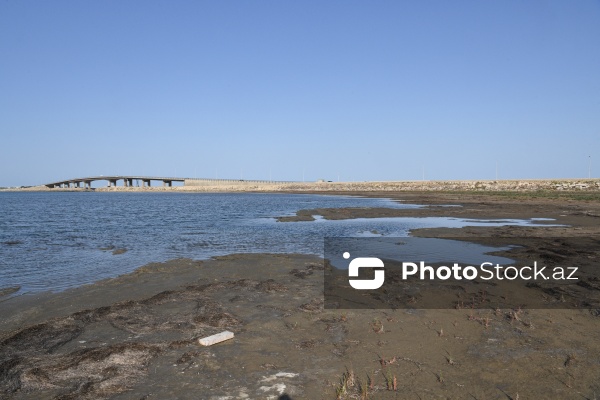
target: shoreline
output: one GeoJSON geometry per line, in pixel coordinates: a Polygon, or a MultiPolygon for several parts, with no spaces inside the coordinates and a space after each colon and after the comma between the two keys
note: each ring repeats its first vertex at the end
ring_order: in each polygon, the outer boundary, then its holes
{"type": "MultiPolygon", "coordinates": [[[[493,398],[500,396],[531,398],[592,398],[600,389],[595,372],[600,364],[599,318],[590,310],[326,310],[322,302],[322,259],[313,256],[278,254],[234,254],[201,261],[182,259],[146,265],[129,274],[59,293],[45,293],[0,303],[0,386],[15,399],[65,395],[80,398],[138,398],[142,397],[215,398],[262,398],[335,398],[341,380],[352,378],[355,384],[346,387],[347,394],[360,395],[359,386],[372,382],[366,391],[377,398],[396,398],[397,392],[386,389],[387,375],[395,376],[404,398],[468,397],[493,398]],[[236,333],[234,340],[208,348],[199,347],[195,339],[227,329],[236,333]]],[[[438,237],[463,236],[474,242],[495,243],[497,237],[538,237],[541,248],[554,236],[598,236],[600,207],[598,202],[497,198],[475,194],[424,193],[355,192],[351,195],[371,195],[433,206],[412,210],[374,209],[320,209],[316,213],[330,219],[431,214],[469,218],[512,218],[518,215],[553,217],[568,227],[478,227],[421,229],[410,232],[416,236],[438,237]],[[462,207],[437,207],[460,202],[462,207]]],[[[301,217],[316,211],[299,212],[301,217]]]]}

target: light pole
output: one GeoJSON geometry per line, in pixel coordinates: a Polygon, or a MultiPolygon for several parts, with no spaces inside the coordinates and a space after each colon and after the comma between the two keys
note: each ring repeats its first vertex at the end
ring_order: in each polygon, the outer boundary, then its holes
{"type": "Polygon", "coordinates": [[[588,178],[591,179],[591,155],[587,158],[589,158],[588,173],[588,178]]]}

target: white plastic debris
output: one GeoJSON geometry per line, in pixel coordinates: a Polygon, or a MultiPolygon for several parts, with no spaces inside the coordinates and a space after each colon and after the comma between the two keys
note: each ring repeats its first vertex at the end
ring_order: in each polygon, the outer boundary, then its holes
{"type": "Polygon", "coordinates": [[[229,331],[224,331],[222,332],[214,335],[199,339],[199,343],[204,346],[209,346],[228,340],[233,338],[234,337],[234,333],[229,331]]]}

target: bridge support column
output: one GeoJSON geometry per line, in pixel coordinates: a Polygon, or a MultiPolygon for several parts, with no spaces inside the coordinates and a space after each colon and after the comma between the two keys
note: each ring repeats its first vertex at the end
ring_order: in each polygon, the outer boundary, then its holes
{"type": "Polygon", "coordinates": [[[84,188],[89,189],[91,189],[91,181],[85,181],[84,184],[84,188]]]}
{"type": "Polygon", "coordinates": [[[117,180],[113,179],[111,180],[109,180],[108,188],[109,187],[114,187],[112,186],[116,187],[117,185],[117,180]]]}
{"type": "Polygon", "coordinates": [[[163,187],[172,187],[172,181],[168,180],[163,180],[163,187]]]}
{"type": "Polygon", "coordinates": [[[143,182],[143,187],[151,187],[151,180],[142,180],[143,182]]]}

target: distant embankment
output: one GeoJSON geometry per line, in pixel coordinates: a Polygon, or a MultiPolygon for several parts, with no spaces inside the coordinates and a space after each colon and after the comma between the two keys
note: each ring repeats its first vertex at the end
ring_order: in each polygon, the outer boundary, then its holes
{"type": "Polygon", "coordinates": [[[579,191],[596,192],[600,191],[600,179],[531,179],[509,180],[457,180],[435,181],[397,181],[343,182],[300,182],[257,180],[214,179],[135,177],[124,177],[95,177],[94,180],[108,180],[107,186],[90,189],[90,185],[85,181],[91,178],[74,179],[50,184],[21,189],[19,190],[70,191],[83,191],[87,190],[104,191],[181,191],[214,192],[302,192],[310,191],[327,192],[394,191],[512,191],[523,192],[546,191],[579,191]],[[182,182],[184,186],[172,186],[172,182],[182,182]],[[158,181],[158,185],[152,186],[150,180],[158,181]],[[119,186],[118,179],[123,182],[119,186]]]}
{"type": "Polygon", "coordinates": [[[259,180],[250,180],[222,179],[207,179],[189,178],[184,180],[184,187],[200,187],[239,186],[243,187],[258,186],[265,186],[280,185],[293,184],[296,182],[288,181],[281,181],[259,180]]]}
{"type": "MultiPolygon", "coordinates": [[[[571,179],[549,180],[494,180],[464,181],[460,180],[450,181],[395,181],[373,182],[289,182],[238,180],[185,179],[184,186],[170,187],[147,187],[143,190],[167,190],[217,192],[242,192],[246,191],[269,192],[279,191],[288,192],[302,192],[309,191],[330,192],[381,191],[600,191],[600,179],[571,179]]],[[[134,188],[112,187],[98,190],[130,190],[134,188]]]]}
{"type": "MultiPolygon", "coordinates": [[[[600,178],[591,179],[532,179],[510,180],[455,180],[433,181],[399,181],[365,182],[329,183],[312,184],[311,187],[318,187],[322,190],[372,191],[544,191],[600,191],[600,178]]],[[[294,188],[299,188],[303,184],[296,184],[294,188]]]]}

